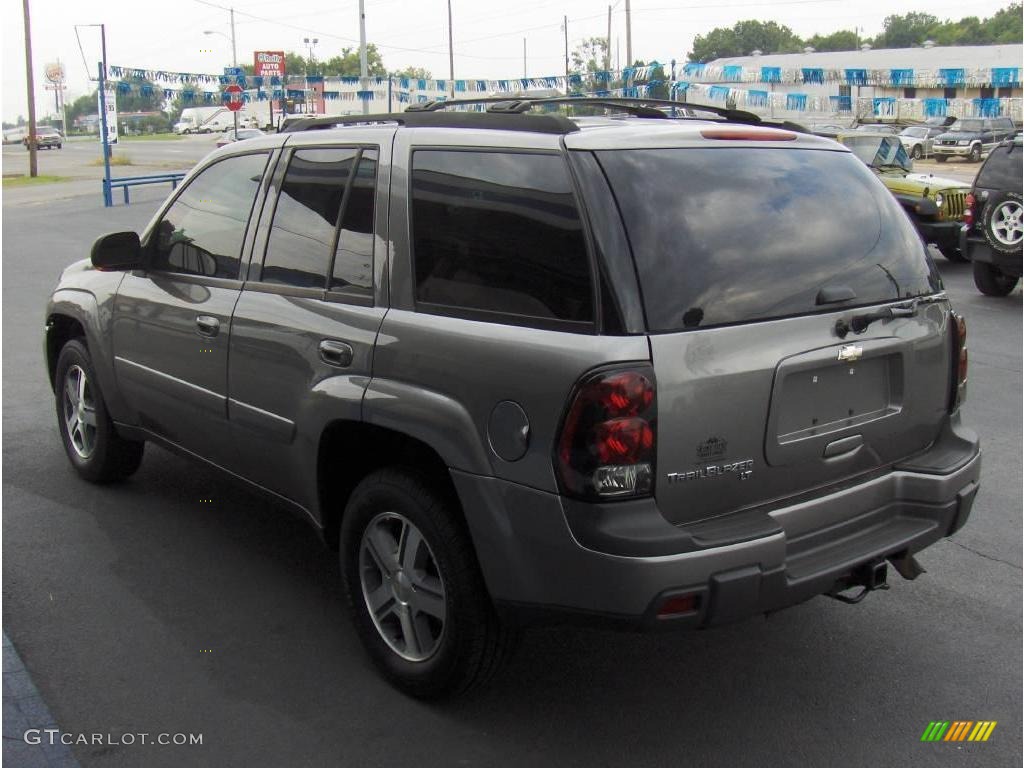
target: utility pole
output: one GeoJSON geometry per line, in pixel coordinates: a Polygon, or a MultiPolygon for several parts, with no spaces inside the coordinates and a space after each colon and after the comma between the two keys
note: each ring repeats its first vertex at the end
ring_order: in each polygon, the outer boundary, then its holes
{"type": "Polygon", "coordinates": [[[524,67],[523,72],[523,78],[526,79],[527,77],[527,40],[524,36],[523,41],[523,63],[524,67]]]}
{"type": "Polygon", "coordinates": [[[567,15],[563,17],[563,23],[565,47],[565,81],[566,95],[569,95],[569,60],[568,37],[568,28],[567,15]]]}
{"type": "Polygon", "coordinates": [[[610,72],[611,66],[611,41],[612,5],[608,5],[607,41],[605,63],[605,70],[610,72]]]}
{"type": "Polygon", "coordinates": [[[30,12],[28,0],[23,0],[25,46],[29,128],[28,133],[29,153],[29,165],[30,177],[38,176],[37,151],[33,67],[31,49],[30,12]]]}
{"type": "Polygon", "coordinates": [[[627,67],[632,67],[633,63],[631,39],[631,17],[630,0],[625,0],[626,28],[626,41],[627,67]]]}
{"type": "Polygon", "coordinates": [[[360,88],[363,93],[360,99],[362,103],[362,111],[364,115],[369,113],[369,99],[365,97],[368,89],[368,66],[366,37],[364,0],[360,0],[359,4],[360,24],[360,88]]]}
{"type": "Polygon", "coordinates": [[[452,29],[452,17],[451,0],[448,0],[448,21],[449,43],[450,75],[450,82],[449,86],[451,97],[454,98],[455,91],[454,72],[453,34],[452,29]]]}

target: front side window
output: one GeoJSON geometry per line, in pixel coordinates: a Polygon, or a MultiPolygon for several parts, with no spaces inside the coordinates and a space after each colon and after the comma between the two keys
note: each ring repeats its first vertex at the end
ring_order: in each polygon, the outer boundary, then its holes
{"type": "Polygon", "coordinates": [[[331,258],[338,218],[351,171],[358,157],[358,148],[297,150],[291,157],[280,190],[261,274],[261,282],[301,287],[324,288],[331,258]]]}
{"type": "Polygon", "coordinates": [[[551,320],[593,322],[592,280],[583,231],[565,160],[558,154],[536,154],[490,151],[417,150],[412,157],[412,234],[417,303],[551,320]]]}
{"type": "Polygon", "coordinates": [[[220,278],[238,279],[240,254],[248,222],[269,155],[265,152],[226,158],[206,168],[193,179],[165,213],[155,229],[152,240],[152,265],[153,269],[220,278]]]}

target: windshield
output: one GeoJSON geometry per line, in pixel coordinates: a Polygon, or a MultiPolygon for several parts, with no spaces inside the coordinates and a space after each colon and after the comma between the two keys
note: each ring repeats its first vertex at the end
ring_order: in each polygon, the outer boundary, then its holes
{"type": "Polygon", "coordinates": [[[907,128],[902,131],[901,135],[914,138],[923,138],[927,136],[928,131],[924,128],[907,128]]]}
{"type": "Polygon", "coordinates": [[[847,153],[839,151],[731,147],[713,148],[616,150],[596,152],[618,202],[634,256],[650,331],[669,331],[835,310],[835,305],[817,305],[818,292],[826,285],[841,286],[855,292],[857,305],[927,294],[939,289],[941,283],[909,218],[871,172],[847,153]]]}
{"type": "Polygon", "coordinates": [[[983,124],[981,120],[956,120],[949,129],[951,131],[976,132],[981,132],[983,129],[983,124]]]}
{"type": "Polygon", "coordinates": [[[841,142],[846,146],[864,163],[875,168],[899,168],[908,172],[913,169],[912,162],[902,144],[894,137],[863,136],[865,137],[849,136],[841,138],[841,142]]]}

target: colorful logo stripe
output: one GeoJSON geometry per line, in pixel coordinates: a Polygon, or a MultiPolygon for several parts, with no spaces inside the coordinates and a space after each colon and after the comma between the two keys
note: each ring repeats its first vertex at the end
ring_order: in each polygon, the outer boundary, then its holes
{"type": "Polygon", "coordinates": [[[975,742],[988,741],[998,721],[932,721],[927,726],[920,740],[924,742],[950,741],[955,742],[970,741],[975,742]]]}

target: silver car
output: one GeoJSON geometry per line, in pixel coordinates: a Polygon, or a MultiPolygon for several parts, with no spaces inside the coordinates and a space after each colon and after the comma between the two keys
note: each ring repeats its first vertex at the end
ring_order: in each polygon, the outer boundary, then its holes
{"type": "Polygon", "coordinates": [[[658,103],[608,102],[631,117],[573,119],[574,98],[484,103],[486,112],[445,111],[460,102],[431,104],[402,114],[310,119],[281,134],[246,140],[215,151],[192,170],[143,231],[108,234],[65,271],[46,308],[45,352],[60,436],[72,467],[88,482],[122,481],[138,469],[148,442],[220,468],[307,520],[338,553],[352,619],[370,659],[392,683],[416,697],[443,697],[482,683],[501,665],[519,628],[540,621],[586,620],[644,629],[707,627],[777,610],[825,593],[850,603],[886,585],[888,563],[909,580],[922,573],[914,554],[965,525],[979,485],[979,438],[960,421],[967,377],[966,326],[952,308],[924,245],[892,195],[855,156],[832,140],[771,127],[742,112],[671,119],[658,103]]]}

